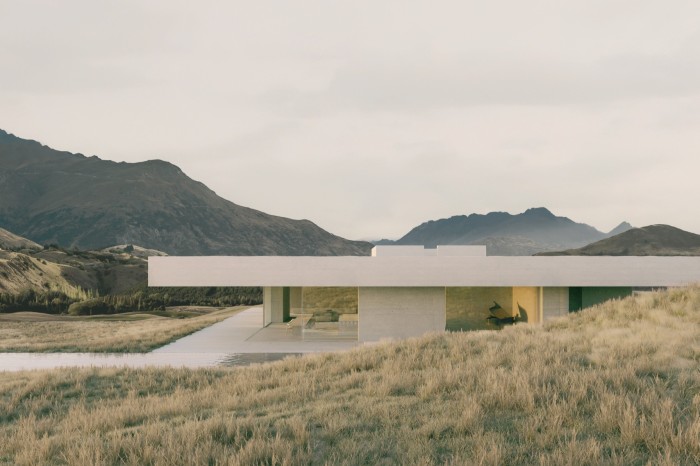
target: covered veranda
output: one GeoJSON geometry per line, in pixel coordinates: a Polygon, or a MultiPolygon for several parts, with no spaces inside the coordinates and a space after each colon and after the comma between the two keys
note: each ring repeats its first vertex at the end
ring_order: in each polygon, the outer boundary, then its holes
{"type": "Polygon", "coordinates": [[[485,247],[451,246],[428,249],[418,246],[376,246],[372,257],[291,257],[287,256],[199,257],[149,257],[149,286],[262,286],[264,291],[263,315],[259,325],[283,338],[296,338],[303,341],[328,340],[369,342],[393,338],[401,338],[448,330],[477,330],[498,327],[511,322],[538,323],[608,299],[626,296],[639,287],[661,288],[700,283],[700,257],[592,257],[570,256],[521,257],[485,256],[485,247]],[[347,290],[344,298],[328,296],[328,290],[347,290]],[[326,301],[319,298],[326,289],[326,301]]]}

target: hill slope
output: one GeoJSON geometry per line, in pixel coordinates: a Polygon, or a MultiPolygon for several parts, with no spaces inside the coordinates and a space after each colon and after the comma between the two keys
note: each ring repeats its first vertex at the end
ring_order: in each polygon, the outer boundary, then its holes
{"type": "MultiPolygon", "coordinates": [[[[82,310],[91,314],[109,314],[136,311],[161,311],[167,306],[228,306],[244,304],[256,304],[261,302],[261,289],[251,287],[208,287],[188,288],[170,287],[165,289],[147,286],[147,257],[153,255],[164,255],[160,251],[145,249],[134,245],[116,246],[99,251],[88,251],[72,250],[50,247],[10,251],[0,250],[0,314],[20,311],[31,311],[53,314],[69,312],[72,303],[83,303],[82,310]]],[[[80,313],[79,309],[74,309],[75,313],[80,313]]]]}
{"type": "Polygon", "coordinates": [[[109,294],[117,294],[127,292],[147,281],[147,258],[127,253],[66,250],[49,248],[35,251],[19,252],[0,251],[0,294],[14,295],[31,290],[37,293],[55,291],[61,292],[71,297],[86,299],[90,293],[109,294]]]}
{"type": "Polygon", "coordinates": [[[42,247],[34,242],[10,232],[0,227],[0,249],[38,249],[42,247]]]}
{"type": "MultiPolygon", "coordinates": [[[[393,244],[417,244],[432,247],[439,245],[462,244],[485,244],[489,255],[530,255],[538,252],[582,246],[609,236],[588,225],[574,222],[568,218],[556,216],[545,208],[532,208],[520,214],[514,215],[504,212],[492,212],[484,215],[476,214],[458,216],[427,222],[417,226],[393,244]]],[[[624,221],[612,231],[619,232],[632,227],[624,221]]]]}
{"type": "Polygon", "coordinates": [[[597,256],[605,255],[614,256],[700,256],[700,236],[668,225],[652,225],[644,227],[632,229],[612,237],[593,243],[581,248],[555,252],[543,253],[539,255],[574,255],[597,256]]]}
{"type": "Polygon", "coordinates": [[[700,372],[698,368],[698,342],[700,338],[700,290],[692,288],[628,297],[540,325],[517,325],[500,332],[459,332],[362,347],[346,352],[311,355],[263,365],[233,369],[62,369],[4,374],[0,381],[0,411],[5,415],[0,427],[0,455],[7,463],[52,464],[58,457],[71,464],[102,463],[165,464],[380,464],[439,464],[642,465],[646,464],[685,465],[700,464],[700,372]]]}
{"type": "Polygon", "coordinates": [[[204,185],[189,178],[176,166],[164,161],[154,160],[138,163],[120,163],[54,150],[35,141],[25,140],[0,130],[0,226],[40,243],[56,243],[62,246],[84,249],[97,249],[116,244],[136,244],[171,254],[194,255],[369,255],[370,243],[349,241],[329,233],[307,220],[295,220],[271,215],[235,204],[220,197],[204,185]]]}

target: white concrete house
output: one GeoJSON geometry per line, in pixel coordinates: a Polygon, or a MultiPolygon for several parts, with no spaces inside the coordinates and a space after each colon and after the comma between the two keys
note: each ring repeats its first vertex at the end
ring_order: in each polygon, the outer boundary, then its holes
{"type": "Polygon", "coordinates": [[[303,339],[353,339],[364,342],[415,336],[434,331],[499,328],[507,322],[518,321],[536,323],[610,299],[628,295],[638,288],[672,287],[700,283],[700,257],[520,256],[486,256],[485,246],[440,246],[436,249],[426,249],[421,246],[376,246],[370,256],[312,257],[275,256],[149,257],[149,286],[263,286],[264,311],[261,326],[283,326],[303,339]]]}

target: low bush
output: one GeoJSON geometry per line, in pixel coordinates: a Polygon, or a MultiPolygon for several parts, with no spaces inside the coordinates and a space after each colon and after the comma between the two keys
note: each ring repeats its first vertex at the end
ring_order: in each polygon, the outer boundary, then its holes
{"type": "Polygon", "coordinates": [[[68,314],[76,316],[108,314],[112,314],[116,312],[115,307],[102,298],[95,298],[84,301],[71,304],[68,308],[68,314]]]}

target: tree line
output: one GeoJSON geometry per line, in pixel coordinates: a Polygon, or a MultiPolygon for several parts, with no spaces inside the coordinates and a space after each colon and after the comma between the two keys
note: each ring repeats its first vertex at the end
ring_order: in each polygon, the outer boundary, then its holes
{"type": "Polygon", "coordinates": [[[16,294],[0,293],[0,313],[23,311],[30,311],[54,314],[91,315],[140,311],[144,312],[162,310],[169,306],[211,306],[220,307],[240,305],[254,305],[262,302],[262,292],[260,288],[254,287],[149,287],[144,284],[127,293],[99,296],[94,293],[86,293],[81,296],[72,293],[68,294],[62,291],[37,291],[29,289],[16,294]]]}

